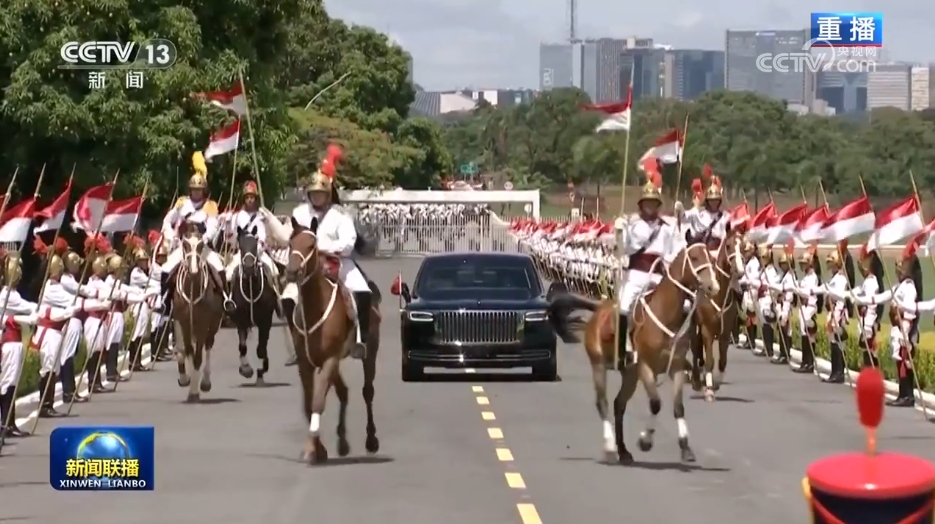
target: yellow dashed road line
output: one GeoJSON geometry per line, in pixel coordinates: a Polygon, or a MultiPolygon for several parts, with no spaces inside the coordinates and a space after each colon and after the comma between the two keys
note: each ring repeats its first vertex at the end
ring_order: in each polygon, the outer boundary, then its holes
{"type": "MultiPolygon", "coordinates": [[[[496,442],[496,454],[499,462],[514,463],[512,451],[503,444],[505,439],[503,431],[500,427],[488,426],[487,431],[489,438],[496,442]]],[[[538,512],[532,503],[518,503],[516,507],[523,524],[543,524],[538,512]]],[[[509,471],[504,473],[507,486],[512,489],[525,490],[527,485],[519,472],[509,471]]],[[[483,406],[490,406],[490,400],[484,390],[483,386],[475,385],[471,387],[477,404],[483,406]]],[[[487,421],[493,421],[497,419],[494,411],[481,411],[482,420],[487,421]]],[[[507,469],[514,469],[512,463],[507,469]]],[[[524,494],[522,498],[527,499],[524,494]]]]}

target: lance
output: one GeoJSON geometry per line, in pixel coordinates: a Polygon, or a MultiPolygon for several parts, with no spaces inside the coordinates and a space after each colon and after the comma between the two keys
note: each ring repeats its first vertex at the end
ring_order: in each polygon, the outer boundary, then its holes
{"type": "MultiPolygon", "coordinates": [[[[631,116],[626,135],[622,178],[621,185],[621,197],[618,220],[623,220],[625,209],[625,199],[627,184],[626,185],[629,162],[629,158],[630,140],[632,128],[632,107],[631,110],[631,116]]],[[[618,238],[616,244],[616,279],[615,286],[619,286],[623,281],[623,257],[625,253],[622,239],[625,237],[617,232],[618,238]]],[[[619,300],[614,300],[614,355],[619,354],[620,338],[624,336],[624,344],[626,341],[627,333],[620,334],[620,307],[619,300]]],[[[634,78],[635,67],[631,67],[631,73],[628,91],[632,100],[632,89],[634,78]]],[[[626,220],[623,227],[627,227],[626,220]]]]}
{"type": "MultiPolygon", "coordinates": [[[[149,371],[153,370],[156,364],[159,349],[166,337],[168,330],[162,330],[155,348],[150,346],[151,364],[147,369],[149,371]]],[[[160,226],[160,231],[161,233],[158,241],[154,247],[153,245],[153,258],[155,258],[157,250],[163,243],[165,239],[164,232],[160,226]]],[[[174,194],[170,201],[170,206],[167,213],[172,209],[178,196],[179,188],[177,183],[174,194]]],[[[169,320],[163,320],[162,317],[165,313],[160,313],[160,326],[169,320]]],[[[160,295],[164,294],[164,290],[160,289],[160,295]]],[[[131,378],[133,371],[131,367],[131,378]]]]}

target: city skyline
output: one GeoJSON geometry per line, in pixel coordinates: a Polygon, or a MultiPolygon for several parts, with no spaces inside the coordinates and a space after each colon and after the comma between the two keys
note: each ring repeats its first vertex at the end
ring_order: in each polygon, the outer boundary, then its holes
{"type": "MultiPolygon", "coordinates": [[[[548,0],[534,4],[524,0],[504,4],[490,0],[404,0],[402,5],[389,6],[369,0],[325,1],[330,15],[350,23],[370,26],[389,35],[413,55],[415,82],[427,90],[447,90],[467,87],[488,88],[537,88],[539,83],[539,43],[560,43],[567,41],[568,9],[565,0],[548,0]]],[[[723,50],[726,30],[791,30],[807,27],[810,12],[839,11],[841,6],[826,1],[780,0],[760,5],[728,0],[715,11],[707,12],[684,0],[658,0],[651,3],[621,4],[604,0],[579,1],[579,36],[583,38],[642,36],[680,49],[723,50]],[[679,13],[665,18],[659,13],[679,13]]],[[[935,12],[923,8],[921,3],[886,4],[877,0],[848,1],[846,8],[855,11],[881,11],[884,17],[884,48],[891,59],[919,63],[935,62],[935,34],[927,30],[935,21],[935,12]]]]}

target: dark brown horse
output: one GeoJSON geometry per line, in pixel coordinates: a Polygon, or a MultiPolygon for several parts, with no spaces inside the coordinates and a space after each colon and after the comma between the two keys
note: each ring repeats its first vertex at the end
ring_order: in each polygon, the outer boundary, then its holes
{"type": "Polygon", "coordinates": [[[715,295],[719,288],[711,255],[702,244],[695,244],[681,251],[665,271],[665,275],[655,289],[644,294],[637,302],[631,315],[630,336],[637,354],[637,363],[623,368],[621,386],[614,400],[614,420],[609,419],[606,384],[605,356],[614,355],[615,304],[611,299],[598,303],[568,294],[557,296],[550,305],[549,318],[558,335],[566,342],[577,342],[576,327],[569,321],[568,314],[577,309],[587,309],[594,312],[584,327],[585,334],[584,347],[591,364],[598,413],[603,423],[604,451],[610,461],[613,454],[620,463],[628,464],[634,461],[623,440],[623,419],[628,401],[635,392],[638,383],[642,382],[650,400],[651,423],[640,436],[640,448],[645,452],[652,448],[656,417],[662,408],[655,379],[658,374],[666,373],[673,382],[674,413],[679,429],[679,440],[683,461],[694,461],[694,456],[689,447],[682,394],[682,388],[689,365],[686,359],[689,344],[677,343],[688,327],[689,314],[683,307],[685,300],[700,291],[715,295]]]}
{"type": "Polygon", "coordinates": [[[209,274],[210,268],[203,255],[205,247],[202,235],[198,228],[185,224],[180,229],[180,238],[183,260],[177,267],[173,284],[172,317],[175,324],[176,354],[179,375],[177,384],[181,387],[189,387],[187,402],[199,402],[201,392],[209,392],[212,386],[211,381],[210,356],[223,315],[223,295],[209,274]]]}
{"type": "Polygon", "coordinates": [[[738,275],[743,273],[742,257],[740,250],[742,235],[736,232],[731,232],[721,241],[713,253],[719,288],[718,293],[712,296],[704,295],[700,297],[696,305],[693,320],[693,324],[689,331],[692,351],[694,359],[691,374],[692,387],[697,391],[704,389],[705,399],[710,402],[715,400],[715,393],[719,388],[726,368],[728,351],[731,342],[730,338],[737,320],[739,304],[735,296],[735,282],[738,275]],[[715,343],[718,348],[718,354],[714,353],[715,343]],[[717,361],[717,370],[715,373],[715,361],[717,361]]]}
{"type": "MultiPolygon", "coordinates": [[[[298,224],[293,218],[288,261],[285,271],[285,281],[298,286],[298,298],[290,322],[303,390],[303,407],[309,430],[302,454],[303,460],[312,463],[327,461],[328,453],[320,438],[320,420],[325,408],[328,391],[333,384],[339,403],[339,419],[337,427],[338,453],[342,457],[350,454],[350,446],[346,436],[346,414],[348,402],[348,387],[339,370],[340,361],[347,357],[355,341],[356,327],[354,308],[350,294],[331,274],[327,267],[325,256],[319,253],[315,232],[298,224]]],[[[371,281],[371,289],[374,293],[371,311],[364,313],[371,315],[367,354],[363,362],[364,377],[363,394],[367,412],[367,434],[365,446],[368,453],[377,453],[379,446],[373,414],[374,384],[377,354],[379,349],[380,295],[371,281]]]]}

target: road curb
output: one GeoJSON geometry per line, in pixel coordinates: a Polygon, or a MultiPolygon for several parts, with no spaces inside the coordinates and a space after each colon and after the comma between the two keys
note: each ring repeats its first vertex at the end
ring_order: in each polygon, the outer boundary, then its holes
{"type": "MultiPolygon", "coordinates": [[[[18,427],[23,427],[38,416],[38,405],[40,401],[40,392],[37,391],[20,398],[15,401],[16,410],[18,414],[29,413],[26,417],[17,416],[16,423],[18,427]]],[[[144,366],[148,366],[153,362],[150,344],[145,342],[141,350],[140,363],[144,366]]],[[[123,352],[118,361],[118,369],[124,369],[120,377],[127,377],[131,375],[127,361],[129,352],[123,352]]],[[[58,407],[63,405],[61,382],[56,383],[54,406],[58,407]]],[[[82,395],[87,394],[88,390],[88,374],[87,372],[77,380],[84,385],[78,393],[82,395]]],[[[109,383],[104,377],[106,367],[102,366],[99,372],[102,378],[102,382],[106,387],[109,383]]]]}
{"type": "MultiPolygon", "coordinates": [[[[916,389],[915,394],[917,403],[924,404],[925,409],[935,411],[935,395],[924,392],[920,393],[916,389]]],[[[815,358],[816,369],[821,373],[829,374],[831,370],[831,365],[830,361],[820,358],[815,358]]],[[[891,396],[896,396],[898,393],[898,384],[892,381],[886,380],[885,385],[886,393],[891,396]]],[[[801,365],[802,359],[802,352],[796,349],[790,349],[790,360],[797,365],[801,365]]],[[[859,375],[859,371],[847,370],[849,384],[853,384],[859,375]]],[[[756,339],[755,343],[757,348],[766,350],[762,339],[756,339]]],[[[742,334],[738,337],[741,343],[745,343],[747,339],[746,335],[742,334]]],[[[779,344],[773,343],[774,351],[778,353],[780,350],[779,344]]],[[[922,411],[922,406],[916,406],[916,409],[922,411]]]]}

